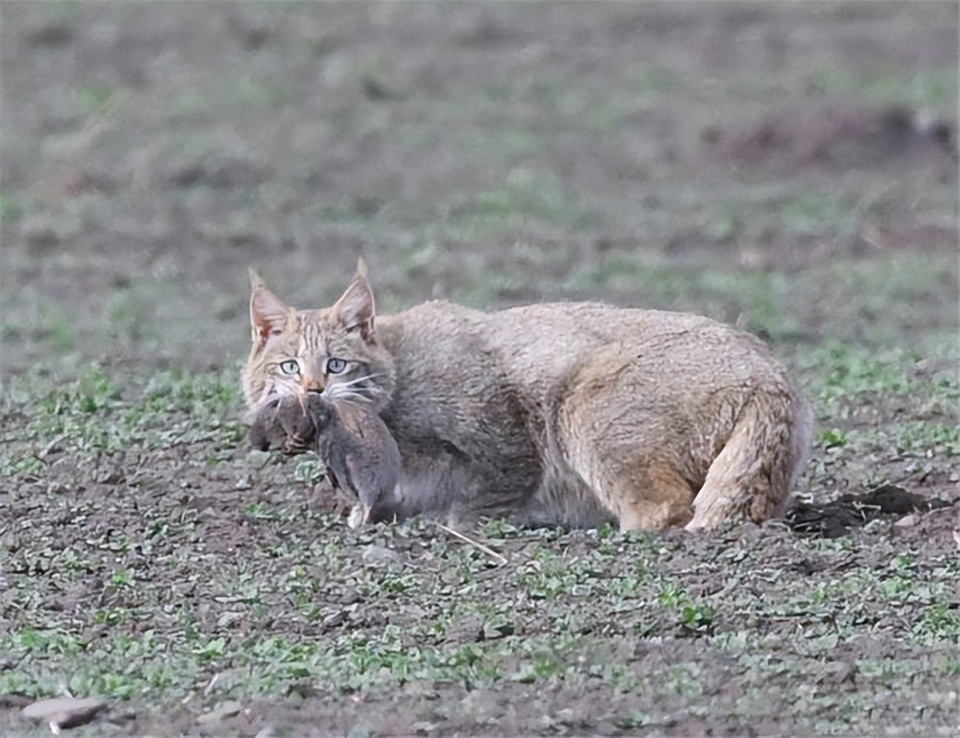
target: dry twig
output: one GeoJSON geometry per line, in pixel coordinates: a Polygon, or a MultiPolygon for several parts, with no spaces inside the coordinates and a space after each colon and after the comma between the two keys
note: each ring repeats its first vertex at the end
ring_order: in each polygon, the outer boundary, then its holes
{"type": "Polygon", "coordinates": [[[485,545],[441,523],[437,522],[436,525],[446,532],[475,547],[492,558],[499,562],[500,566],[508,563],[508,559],[502,555],[485,545]]]}

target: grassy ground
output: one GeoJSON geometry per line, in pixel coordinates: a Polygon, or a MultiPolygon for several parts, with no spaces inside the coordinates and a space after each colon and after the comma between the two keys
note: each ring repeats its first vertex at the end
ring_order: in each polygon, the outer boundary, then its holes
{"type": "Polygon", "coordinates": [[[43,735],[18,709],[30,700],[64,693],[105,696],[110,708],[76,734],[373,735],[581,734],[702,735],[903,735],[956,733],[959,617],[957,590],[958,372],[956,149],[957,11],[951,4],[898,5],[408,4],[5,4],[0,29],[3,74],[0,290],[0,733],[43,735]],[[469,534],[505,561],[424,521],[348,531],[315,459],[250,451],[236,377],[248,341],[246,267],[257,264],[280,295],[303,307],[327,304],[342,289],[359,254],[367,260],[382,312],[441,295],[484,309],[542,299],[590,299],[703,313],[757,332],[793,368],[815,403],[819,431],[796,497],[817,504],[891,483],[947,506],[925,514],[884,516],[837,539],[800,535],[780,521],[699,535],[515,529],[495,520],[469,534]]]}

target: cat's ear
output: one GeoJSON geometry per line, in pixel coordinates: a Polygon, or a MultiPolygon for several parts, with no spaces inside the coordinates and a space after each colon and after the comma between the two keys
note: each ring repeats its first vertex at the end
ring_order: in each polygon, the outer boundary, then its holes
{"type": "Polygon", "coordinates": [[[336,319],[348,331],[359,328],[364,339],[368,341],[372,340],[374,329],[375,307],[373,292],[367,279],[367,271],[363,260],[359,258],[357,269],[352,281],[344,293],[332,308],[332,312],[336,319]]]}
{"type": "Polygon", "coordinates": [[[281,301],[269,291],[261,277],[252,268],[249,273],[251,285],[250,312],[253,342],[264,342],[268,336],[281,331],[292,309],[281,301]]]}

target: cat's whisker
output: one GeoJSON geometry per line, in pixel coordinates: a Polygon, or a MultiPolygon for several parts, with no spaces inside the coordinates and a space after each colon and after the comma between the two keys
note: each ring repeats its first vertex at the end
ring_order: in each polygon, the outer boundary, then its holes
{"type": "Polygon", "coordinates": [[[369,402],[373,399],[369,396],[353,390],[343,390],[334,392],[330,395],[334,399],[341,400],[353,400],[367,402],[369,402]]]}
{"type": "Polygon", "coordinates": [[[359,383],[366,380],[376,378],[384,375],[381,373],[375,373],[373,374],[367,375],[353,379],[347,382],[341,384],[338,386],[344,387],[348,387],[359,383]]]}
{"type": "Polygon", "coordinates": [[[339,399],[351,399],[369,402],[382,393],[382,389],[376,385],[370,386],[361,386],[361,383],[377,377],[383,376],[383,373],[373,373],[371,374],[358,377],[346,382],[332,384],[328,384],[325,392],[328,397],[339,399]]]}

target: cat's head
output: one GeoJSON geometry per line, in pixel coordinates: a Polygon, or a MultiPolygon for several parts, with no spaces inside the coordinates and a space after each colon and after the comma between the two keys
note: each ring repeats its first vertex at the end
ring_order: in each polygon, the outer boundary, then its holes
{"type": "Polygon", "coordinates": [[[252,270],[250,309],[252,333],[252,349],[242,376],[243,391],[249,408],[256,410],[280,396],[297,395],[302,396],[309,392],[323,392],[325,397],[370,403],[377,412],[388,403],[394,386],[395,375],[392,357],[380,342],[375,321],[374,297],[361,259],[353,279],[340,299],[330,309],[300,310],[286,305],[269,291],[261,278],[252,270]]]}

